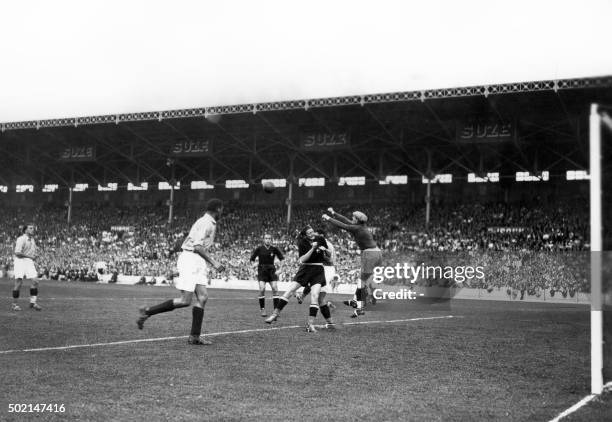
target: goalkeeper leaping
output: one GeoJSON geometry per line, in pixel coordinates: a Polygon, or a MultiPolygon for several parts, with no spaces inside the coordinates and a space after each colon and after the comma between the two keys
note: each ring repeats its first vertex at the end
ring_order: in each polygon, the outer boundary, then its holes
{"type": "Polygon", "coordinates": [[[352,317],[354,318],[365,313],[363,309],[366,298],[366,286],[373,290],[371,284],[375,267],[382,266],[382,253],[373,238],[371,231],[366,227],[367,217],[363,212],[355,211],[352,214],[352,220],[337,213],[332,208],[328,208],[328,212],[332,215],[325,214],[321,217],[326,221],[351,233],[361,252],[361,271],[360,278],[357,289],[355,293],[357,309],[353,313],[352,317]]]}

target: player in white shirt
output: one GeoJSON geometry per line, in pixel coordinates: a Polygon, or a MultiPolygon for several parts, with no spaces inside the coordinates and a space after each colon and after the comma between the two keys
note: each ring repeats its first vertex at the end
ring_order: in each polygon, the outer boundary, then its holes
{"type": "Polygon", "coordinates": [[[140,308],[140,316],[137,322],[138,328],[142,330],[144,322],[151,316],[160,313],[171,311],[175,309],[190,306],[195,292],[196,301],[192,310],[192,326],[188,343],[194,345],[207,345],[212,343],[200,337],[204,311],[204,307],[208,297],[206,286],[209,280],[208,267],[207,263],[219,273],[226,269],[211,257],[208,251],[214,242],[216,227],[216,222],[223,212],[223,202],[218,199],[212,199],[207,202],[205,215],[196,221],[182,244],[182,250],[177,261],[177,267],[179,276],[174,279],[174,286],[181,291],[181,297],[168,300],[154,306],[140,308]]]}
{"type": "Polygon", "coordinates": [[[22,235],[16,240],[14,263],[14,275],[15,281],[12,293],[13,299],[12,310],[17,311],[22,310],[17,303],[20,293],[21,286],[24,279],[30,279],[30,308],[40,311],[42,308],[37,304],[38,286],[38,275],[33,261],[36,259],[37,249],[34,239],[35,228],[33,224],[28,224],[22,228],[22,235]]]}

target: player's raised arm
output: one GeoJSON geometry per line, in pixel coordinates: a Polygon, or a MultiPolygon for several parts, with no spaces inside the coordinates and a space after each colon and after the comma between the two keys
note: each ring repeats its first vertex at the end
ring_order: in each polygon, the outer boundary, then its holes
{"type": "Polygon", "coordinates": [[[327,209],[330,215],[339,221],[345,224],[352,224],[352,221],[348,218],[334,211],[335,210],[331,207],[327,209]]]}
{"type": "Polygon", "coordinates": [[[323,214],[322,219],[336,226],[346,230],[349,231],[354,231],[358,226],[351,224],[352,222],[345,223],[337,220],[333,218],[326,214],[323,214]]]}

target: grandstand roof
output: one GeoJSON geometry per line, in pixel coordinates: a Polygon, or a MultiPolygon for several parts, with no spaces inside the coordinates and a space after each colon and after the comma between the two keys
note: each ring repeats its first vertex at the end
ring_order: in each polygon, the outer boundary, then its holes
{"type": "Polygon", "coordinates": [[[120,184],[176,180],[186,182],[201,180],[216,184],[224,183],[226,179],[242,179],[252,183],[263,178],[316,177],[364,176],[374,180],[389,174],[407,174],[410,178],[432,173],[454,173],[460,175],[493,171],[507,172],[547,170],[553,175],[588,167],[588,116],[590,104],[594,102],[612,103],[612,76],[591,78],[538,81],[534,82],[290,101],[254,104],[6,123],[0,125],[0,184],[12,185],[20,183],[69,185],[75,183],[120,184]]]}

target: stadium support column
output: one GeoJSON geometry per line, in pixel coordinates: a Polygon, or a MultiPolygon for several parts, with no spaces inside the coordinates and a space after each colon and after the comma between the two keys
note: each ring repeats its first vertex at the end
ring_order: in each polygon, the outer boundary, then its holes
{"type": "Polygon", "coordinates": [[[287,229],[289,229],[291,223],[292,213],[292,209],[293,189],[293,180],[291,179],[290,178],[288,188],[287,209],[287,229]]]}
{"type": "Polygon", "coordinates": [[[168,217],[168,224],[172,224],[173,219],[174,203],[174,186],[176,182],[175,181],[175,169],[174,160],[168,160],[167,162],[170,167],[171,167],[170,190],[170,196],[168,206],[169,206],[168,217]]]}
{"type": "Polygon", "coordinates": [[[72,211],[72,206],[73,192],[73,188],[71,185],[69,188],[69,192],[67,216],[67,224],[69,227],[71,223],[72,211]]]}
{"type": "Polygon", "coordinates": [[[289,231],[292,217],[293,190],[294,180],[294,166],[295,154],[290,156],[289,166],[288,189],[288,195],[286,203],[287,205],[287,221],[286,219],[287,227],[287,231],[289,231]]]}
{"type": "Polygon", "coordinates": [[[597,104],[592,104],[590,118],[590,225],[591,255],[590,259],[591,267],[591,374],[591,394],[600,394],[603,389],[603,339],[602,288],[602,232],[601,173],[601,119],[597,104]]]}
{"type": "Polygon", "coordinates": [[[174,185],[175,184],[171,183],[170,188],[169,211],[168,214],[168,224],[171,224],[173,219],[173,215],[174,197],[174,185]]]}
{"type": "Polygon", "coordinates": [[[428,182],[426,186],[426,203],[425,222],[427,229],[429,226],[430,219],[431,205],[431,180],[428,180],[428,182]]]}
{"type": "Polygon", "coordinates": [[[431,185],[433,177],[433,174],[431,170],[432,164],[431,151],[427,149],[427,174],[426,195],[425,200],[426,204],[425,217],[425,223],[427,229],[430,223],[431,201],[431,185]]]}

